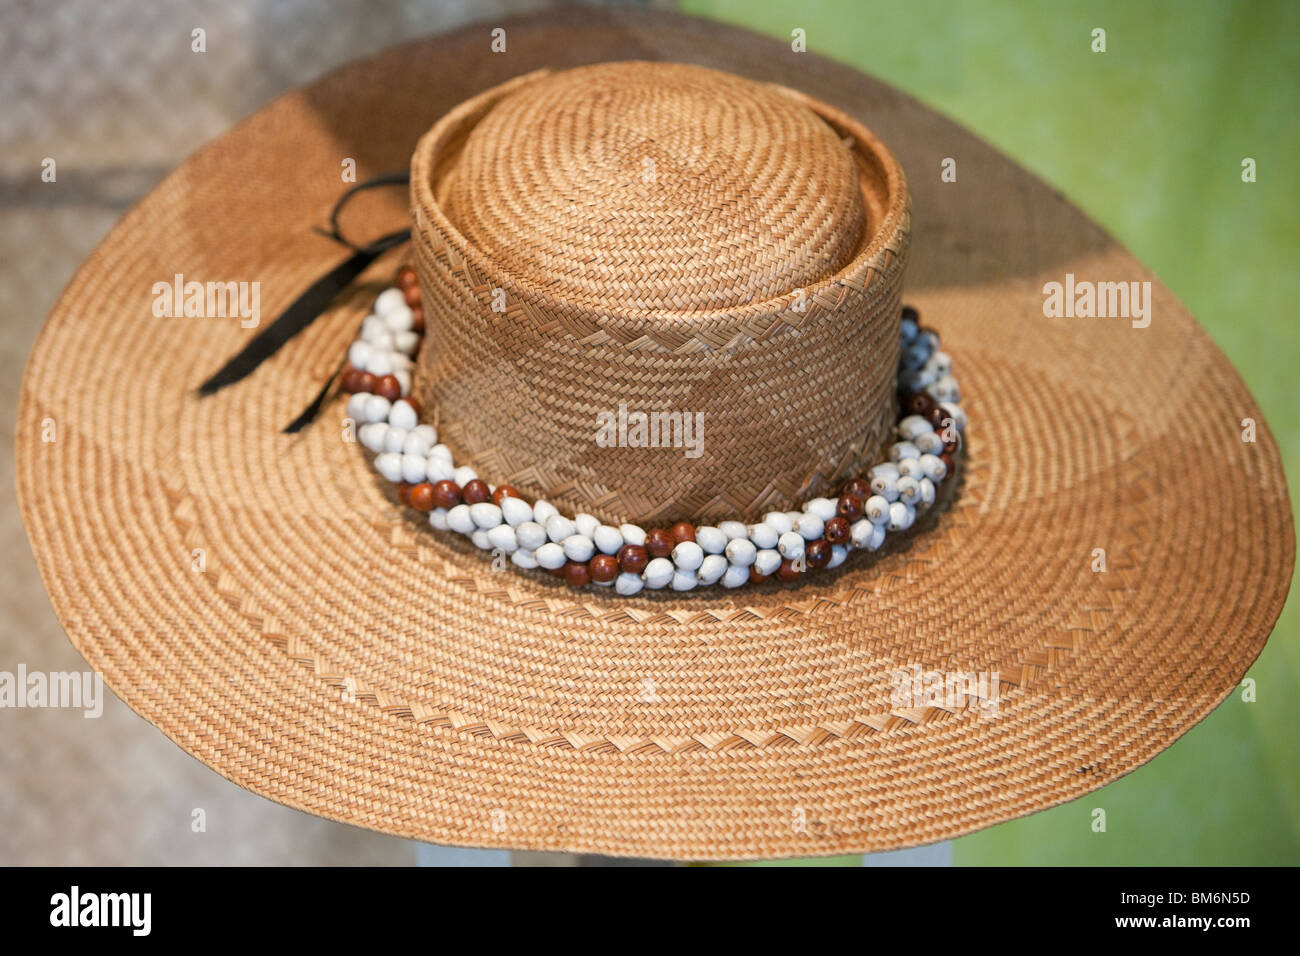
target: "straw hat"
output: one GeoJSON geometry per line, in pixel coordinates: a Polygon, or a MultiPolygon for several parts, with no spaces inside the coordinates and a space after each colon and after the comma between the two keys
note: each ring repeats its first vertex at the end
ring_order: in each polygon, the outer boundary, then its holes
{"type": "Polygon", "coordinates": [[[422,41],[345,68],[280,99],[190,159],[122,220],[69,285],[43,330],[24,377],[17,432],[20,507],[53,605],[73,642],[129,704],[195,757],[257,794],[334,819],[438,843],[702,859],[826,854],[887,849],[948,838],[1083,795],[1146,762],[1217,706],[1260,652],[1285,600],[1295,552],[1290,508],[1277,448],[1244,384],[1193,319],[1145,268],[1050,190],[946,120],[858,73],[735,29],[670,16],[581,11],[507,22],[508,54],[492,55],[482,27],[422,41]],[[349,418],[376,403],[331,391],[314,422],[294,436],[282,430],[341,365],[365,318],[403,263],[413,264],[428,331],[402,386],[463,469],[609,527],[754,522],[827,498],[891,453],[918,333],[899,317],[906,301],[941,335],[968,419],[948,472],[914,525],[784,581],[623,593],[496,560],[425,512],[374,470],[349,418]],[[347,213],[350,235],[379,235],[411,223],[414,241],[380,256],[333,306],[243,379],[205,398],[196,388],[258,333],[233,317],[158,317],[155,286],[173,280],[257,282],[269,317],[346,256],[318,232],[340,192],[339,163],[350,156],[364,177],[411,166],[411,192],[372,190],[347,213]],[[701,450],[594,441],[595,418],[620,407],[703,413],[701,450]],[[1073,282],[1150,282],[1149,322],[1045,315],[1045,287],[1073,282]],[[997,675],[962,703],[930,695],[934,678],[997,675]],[[959,184],[940,183],[943,158],[958,159],[959,184]]]}

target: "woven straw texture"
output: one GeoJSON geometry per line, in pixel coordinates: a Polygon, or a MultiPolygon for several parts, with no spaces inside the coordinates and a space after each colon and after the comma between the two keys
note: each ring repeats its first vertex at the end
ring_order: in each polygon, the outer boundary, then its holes
{"type": "MultiPolygon", "coordinates": [[[[1284,601],[1295,555],[1290,506],[1276,446],[1244,384],[1188,313],[1138,262],[1048,188],[945,119],[861,74],[741,31],[667,15],[581,11],[508,22],[509,54],[489,55],[486,27],[422,41],[340,70],[268,107],[189,160],[128,215],[79,272],[53,311],[28,363],[18,415],[17,476],[21,510],[54,607],[73,642],[120,696],[189,752],[240,785],[294,807],[362,826],[440,843],[684,858],[744,858],[883,850],[948,838],[1080,796],[1140,766],[1224,699],[1262,648],[1284,601]],[[629,58],[692,62],[777,82],[866,120],[909,169],[936,170],[941,157],[961,156],[963,187],[912,175],[914,229],[907,295],[941,331],[959,371],[971,420],[966,458],[952,500],[898,549],[874,562],[854,559],[815,585],[617,599],[514,571],[494,572],[479,553],[417,525],[386,494],[358,446],[342,441],[340,402],[297,438],[279,433],[333,369],[396,254],[377,264],[366,284],[242,384],[200,401],[194,387],[250,337],[235,319],[155,319],[150,287],[178,272],[199,280],[259,280],[268,317],[344,254],[314,232],[339,192],[339,159],[356,156],[362,176],[402,166],[432,124],[465,99],[523,72],[629,58]],[[1065,275],[1153,282],[1153,323],[1144,330],[1116,320],[1043,318],[1041,287],[1065,275]],[[999,712],[891,705],[891,671],[909,667],[1001,672],[999,712]],[[1257,443],[1241,442],[1241,419],[1262,421],[1257,443]],[[1095,548],[1107,550],[1106,573],[1090,570],[1095,548]]],[[[405,219],[405,197],[372,196],[348,225],[377,235],[405,219]]]]}
{"type": "Polygon", "coordinates": [[[439,122],[419,144],[411,167],[416,253],[432,335],[421,356],[420,396],[460,459],[525,493],[614,523],[757,517],[830,491],[877,456],[895,418],[898,310],[909,224],[905,181],[896,161],[868,130],[832,108],[797,93],[696,66],[629,62],[516,78],[465,103],[439,122]],[[679,447],[612,447],[595,442],[596,415],[620,409],[688,415],[703,430],[702,455],[687,457],[679,447]]]}

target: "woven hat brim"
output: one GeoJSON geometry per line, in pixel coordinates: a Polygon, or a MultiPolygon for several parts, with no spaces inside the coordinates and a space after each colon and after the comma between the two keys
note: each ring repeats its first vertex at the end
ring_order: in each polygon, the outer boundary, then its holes
{"type": "MultiPolygon", "coordinates": [[[[439,843],[707,860],[874,851],[949,838],[1079,796],[1134,769],[1174,741],[1226,697],[1262,648],[1284,602],[1295,556],[1291,512],[1277,448],[1244,384],[1184,308],[1136,260],[1055,193],[953,123],[857,72],[734,28],[663,14],[581,10],[508,21],[509,54],[490,56],[482,27],[421,41],[344,68],[279,100],[191,158],[126,216],[80,271],[49,316],[26,370],[16,432],[20,509],[55,610],[73,642],[126,702],[197,758],[250,791],[332,819],[439,843]],[[903,546],[877,560],[856,558],[815,585],[626,599],[569,590],[551,578],[493,569],[480,553],[416,524],[374,477],[359,446],[341,441],[340,403],[297,438],[279,433],[333,370],[394,256],[377,263],[366,284],[243,383],[200,401],[195,387],[251,335],[234,319],[155,319],[152,284],[172,278],[260,281],[266,317],[342,257],[337,246],[311,232],[338,196],[340,159],[355,157],[361,177],[405,166],[416,141],[445,110],[486,87],[532,69],[629,58],[691,61],[802,89],[865,121],[911,170],[960,155],[962,187],[912,175],[914,232],[906,295],[940,330],[958,368],[971,419],[967,458],[952,502],[903,546]],[[1153,281],[1153,324],[1043,318],[1042,284],[1065,276],[1153,281]],[[971,708],[894,707],[890,673],[911,666],[948,672],[998,670],[1003,686],[996,717],[971,708]],[[1257,442],[1241,441],[1241,419],[1260,422],[1257,442]],[[1106,549],[1107,571],[1091,570],[1096,548],[1106,549]]],[[[355,228],[378,235],[405,217],[402,195],[358,211],[355,228]]]]}

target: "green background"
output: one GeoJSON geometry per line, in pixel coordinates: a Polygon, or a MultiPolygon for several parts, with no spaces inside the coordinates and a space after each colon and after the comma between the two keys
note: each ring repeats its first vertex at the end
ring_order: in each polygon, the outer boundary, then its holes
{"type": "MultiPolygon", "coordinates": [[[[1300,296],[1300,271],[1297,267],[1300,157],[1300,2],[1168,3],[821,2],[744,3],[733,0],[684,0],[684,11],[727,21],[788,40],[795,26],[806,30],[808,49],[880,77],[972,130],[1057,188],[1144,261],[1197,316],[1247,381],[1282,449],[1288,475],[1296,476],[1300,449],[1292,424],[1300,410],[1294,304],[1300,296]],[[1242,158],[1257,160],[1257,182],[1242,183],[1242,158]],[[1092,29],[1106,29],[1106,53],[1091,52],[1092,29]]],[[[1300,689],[1300,623],[1292,600],[1250,675],[1257,683],[1257,702],[1245,703],[1238,692],[1169,749],[1134,773],[1080,800],[954,841],[955,864],[1300,864],[1300,758],[1296,730],[1300,689]],[[1107,833],[1091,832],[1091,811],[1105,808],[1107,833]]]]}

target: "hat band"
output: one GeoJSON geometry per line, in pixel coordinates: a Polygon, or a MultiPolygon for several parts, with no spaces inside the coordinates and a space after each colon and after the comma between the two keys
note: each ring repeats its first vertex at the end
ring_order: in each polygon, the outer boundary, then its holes
{"type": "Polygon", "coordinates": [[[432,425],[422,424],[411,391],[411,369],[422,338],[423,320],[418,282],[409,267],[399,272],[398,285],[381,292],[352,345],[340,381],[352,395],[346,407],[361,444],[375,454],[373,468],[396,487],[401,503],[425,514],[434,530],[461,533],[477,546],[526,570],[544,568],[577,587],[595,584],[629,597],[647,588],[683,591],[716,584],[731,588],[770,580],[795,581],[808,571],[839,567],[853,550],[878,551],[888,534],[906,531],[935,501],[938,488],[954,471],[966,422],[960,391],[936,332],[920,326],[916,310],[904,306],[900,329],[900,415],[889,459],[842,485],[839,498],[816,497],[805,503],[801,512],[770,512],[755,524],[730,521],[700,527],[684,521],[667,528],[645,529],[629,522],[615,527],[584,513],[566,517],[547,501],[527,502],[510,485],[491,486],[467,466],[458,466],[432,425]]]}

